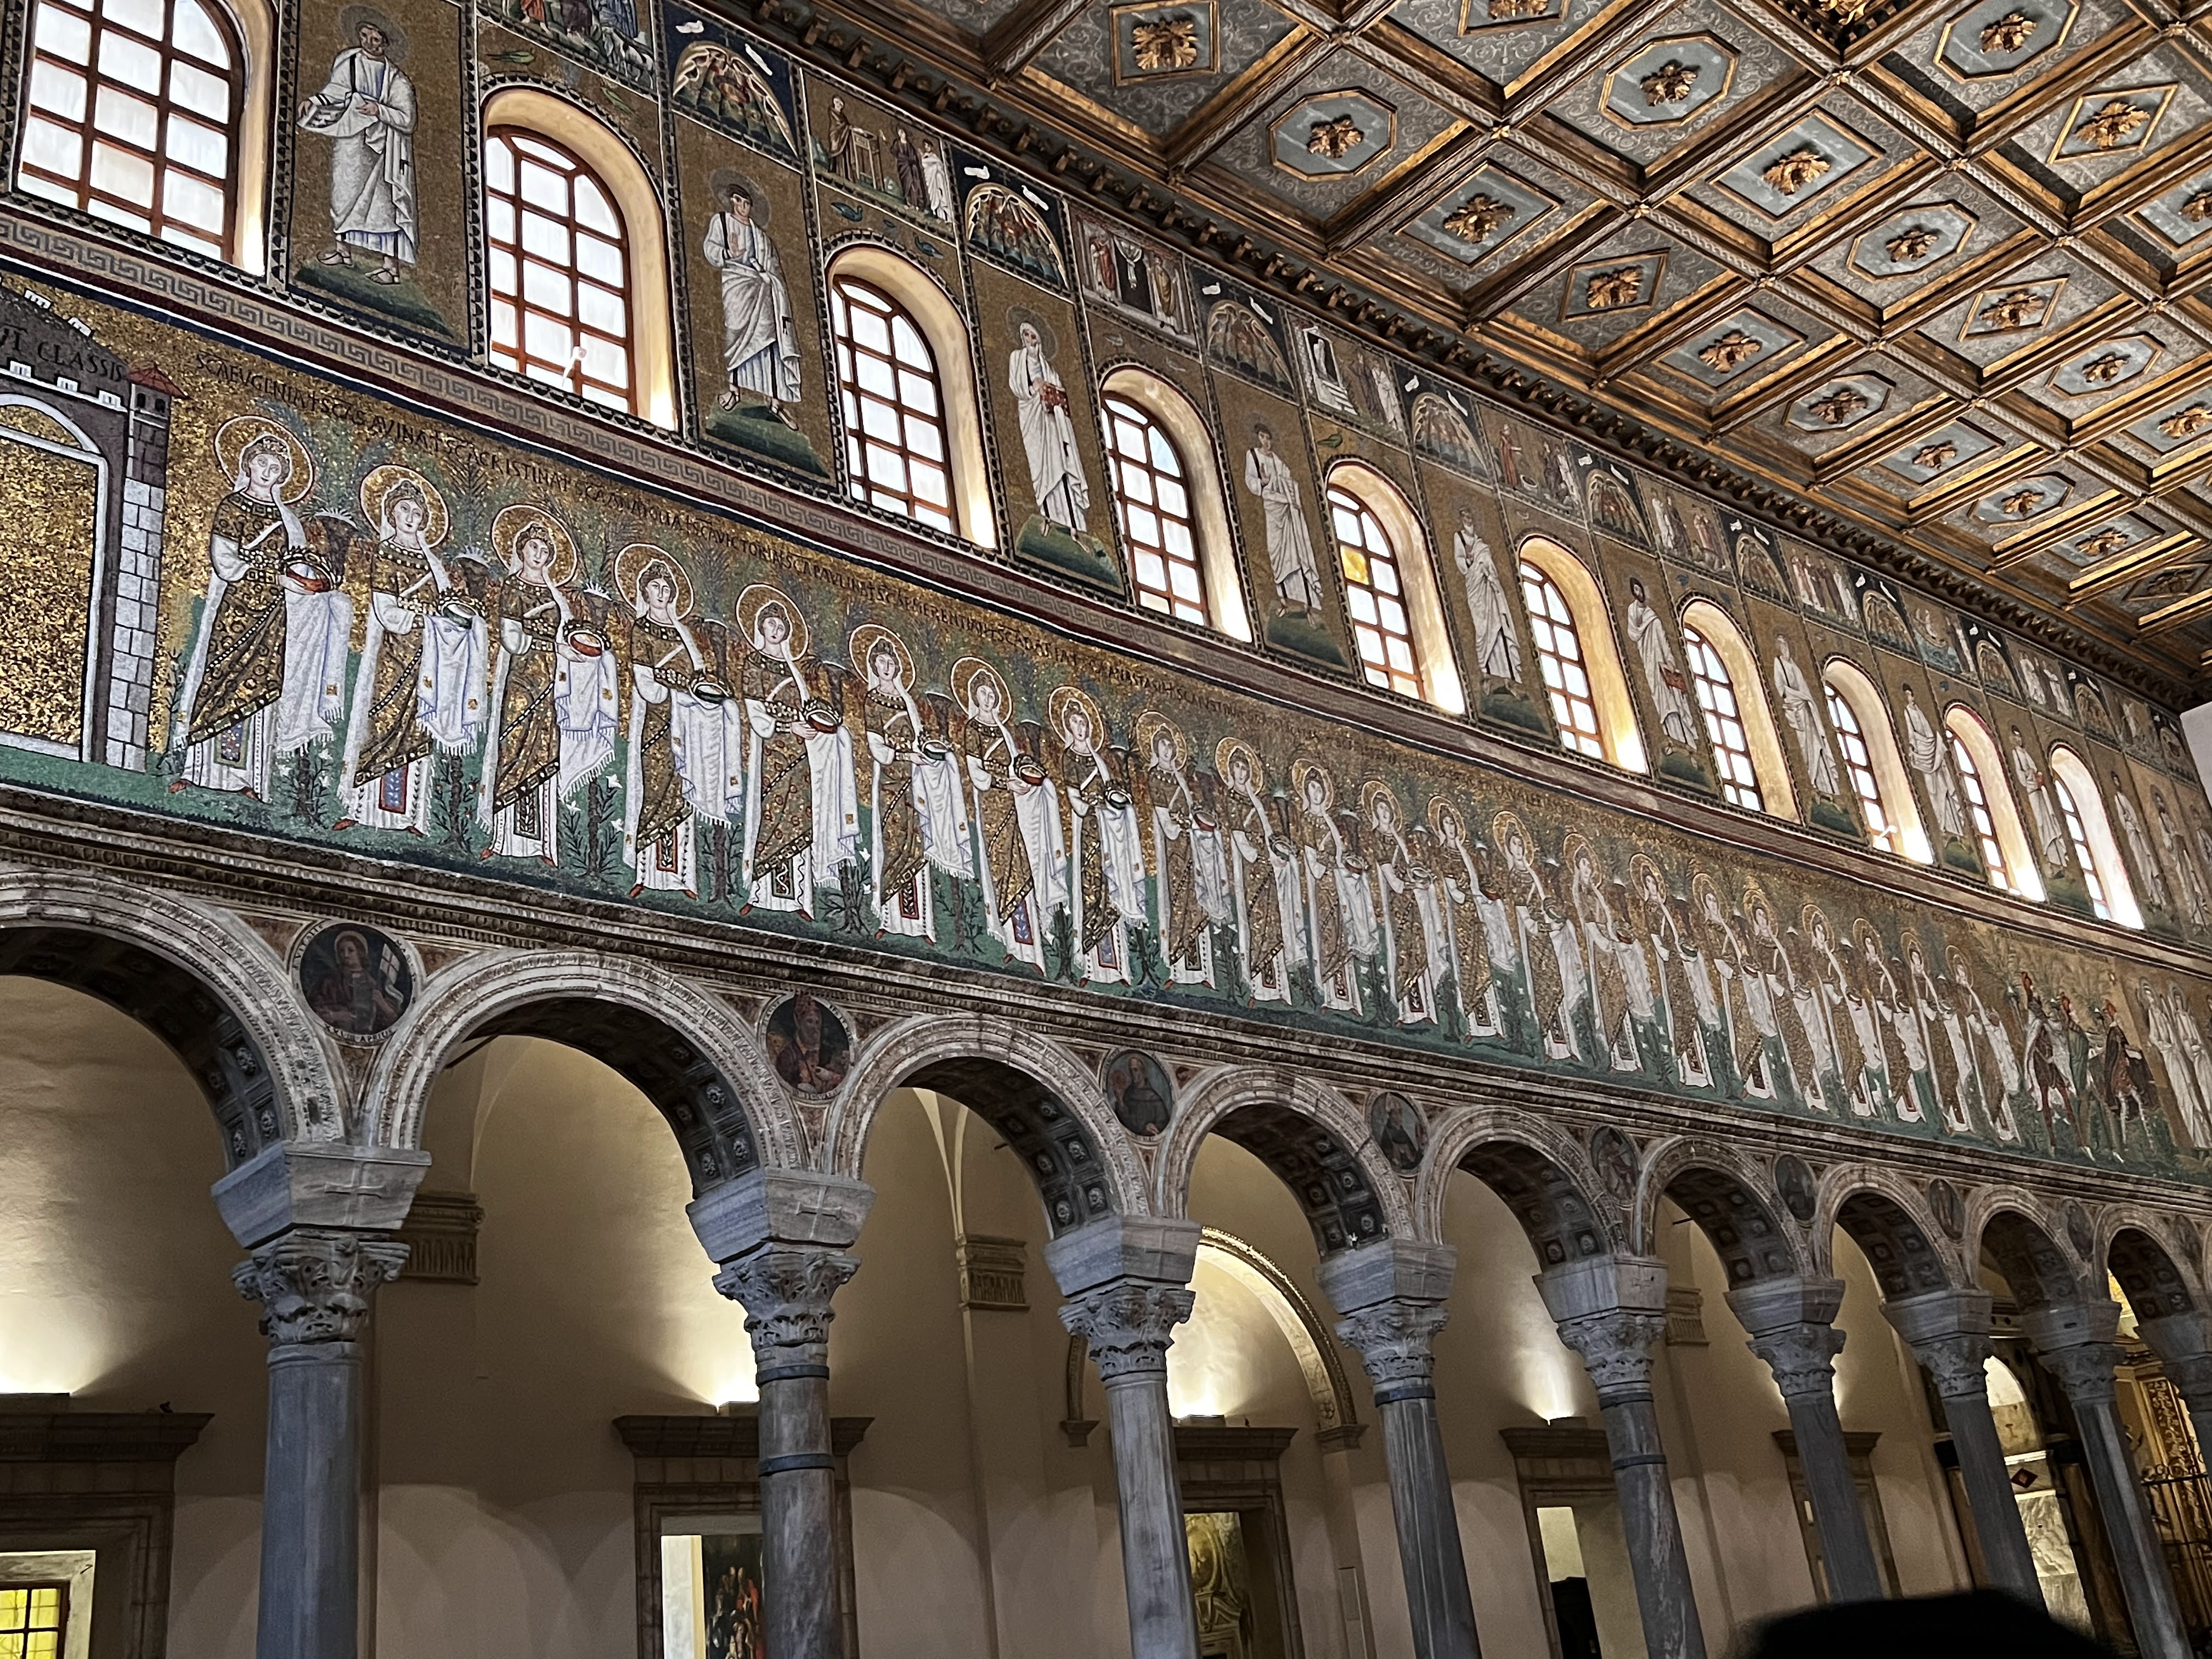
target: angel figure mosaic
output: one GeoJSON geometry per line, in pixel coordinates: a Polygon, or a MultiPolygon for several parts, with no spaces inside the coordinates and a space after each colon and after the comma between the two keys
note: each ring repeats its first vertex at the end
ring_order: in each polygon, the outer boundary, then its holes
{"type": "Polygon", "coordinates": [[[870,860],[879,933],[937,939],[933,869],[960,879],[973,878],[974,859],[962,772],[941,721],[928,717],[914,693],[915,671],[910,653],[897,635],[878,624],[864,623],[851,635],[848,659],[862,678],[861,705],[864,738],[869,763],[870,860]]]}
{"type": "Polygon", "coordinates": [[[1046,972],[1045,930],[1066,890],[1066,863],[1057,794],[1036,756],[1025,747],[1013,723],[1012,700],[1000,672],[978,658],[964,657],[954,665],[950,681],[953,698],[965,716],[964,759],[975,829],[975,874],[984,891],[987,933],[1002,947],[1006,963],[1022,962],[1041,973],[1046,972]]]}
{"type": "Polygon", "coordinates": [[[179,787],[194,786],[270,799],[276,762],[328,741],[342,710],[353,616],[352,601],[343,588],[348,538],[342,520],[309,520],[300,508],[315,489],[315,465],[301,441],[282,424],[258,416],[240,416],[224,423],[214,439],[216,461],[230,487],[216,507],[209,540],[210,579],[178,703],[177,733],[185,752],[179,787]]]}
{"type": "Polygon", "coordinates": [[[501,510],[491,525],[490,544],[507,574],[498,592],[498,639],[491,699],[498,725],[481,775],[478,815],[493,836],[484,857],[535,857],[550,865],[560,861],[559,819],[562,804],[581,784],[599,778],[613,757],[620,702],[620,664],[606,633],[604,607],[597,597],[577,589],[579,556],[569,529],[546,508],[519,502],[501,510]]]}
{"type": "Polygon", "coordinates": [[[852,738],[840,708],[841,688],[830,667],[811,652],[808,629],[800,611],[782,590],[762,582],[743,591],[737,609],[740,635],[746,646],[738,686],[745,716],[747,793],[742,866],[748,908],[817,915],[817,889],[838,885],[858,853],[858,810],[852,738]]]}
{"type": "Polygon", "coordinates": [[[684,563],[650,544],[632,544],[617,554],[612,568],[617,591],[629,611],[627,651],[629,708],[623,829],[624,858],[635,874],[632,896],[648,890],[676,890],[697,896],[700,824],[728,825],[743,809],[744,732],[743,712],[732,691],[727,664],[732,641],[721,623],[694,617],[694,583],[684,563]]]}
{"type": "Polygon", "coordinates": [[[429,834],[434,757],[471,756],[482,745],[489,670],[488,573],[479,560],[451,560],[441,552],[449,536],[449,513],[445,500],[419,471],[387,464],[373,470],[361,483],[359,505],[377,540],[368,562],[365,632],[356,671],[340,780],[347,815],[338,824],[429,834]]]}

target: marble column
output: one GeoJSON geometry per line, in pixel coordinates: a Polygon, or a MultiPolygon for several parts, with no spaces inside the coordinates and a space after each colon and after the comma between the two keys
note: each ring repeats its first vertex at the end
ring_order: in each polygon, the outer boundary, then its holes
{"type": "Polygon", "coordinates": [[[1651,1384],[1652,1345],[1662,1340],[1666,1330],[1667,1270],[1656,1259],[1599,1257],[1553,1268],[1535,1279],[1564,1345],[1581,1356],[1596,1392],[1605,1430],[1647,1653],[1650,1659],[1703,1659],[1706,1650],[1694,1598],[1651,1384]]]}
{"type": "Polygon", "coordinates": [[[2046,1305],[2023,1314],[2022,1325],[2041,1362],[2060,1382],[2074,1411],[2087,1467],[2124,1595],[2137,1647],[2146,1659],[2189,1659],[2191,1650],[2184,1632],[2166,1559],[2134,1467],[2116,1405],[2118,1304],[2108,1301],[2046,1305]]]}
{"type": "Polygon", "coordinates": [[[2159,1358],[2163,1372],[2182,1399],[2197,1438],[2199,1466],[2212,1470],[2212,1323],[2204,1314],[2192,1311],[2148,1319],[2138,1317],[2137,1333],[2159,1358]]]}
{"type": "Polygon", "coordinates": [[[1432,1339],[1443,1324],[1456,1254],[1447,1245],[1387,1241],[1324,1257],[1317,1269],[1322,1285],[1341,1316],[1335,1332],[1362,1357],[1382,1427],[1391,1499],[1418,1659],[1474,1659],[1480,1650],[1453,1492],[1441,1437],[1433,1382],[1432,1339]]]}
{"type": "Polygon", "coordinates": [[[1728,1292],[1728,1300],[1750,1335],[1749,1347],[1770,1366],[1790,1415],[1802,1475],[1820,1537],[1832,1601],[1882,1599],[1885,1592],[1846,1449],[1834,1396],[1832,1361],[1846,1338],[1832,1322],[1844,1292],[1842,1280],[1787,1278],[1753,1282],[1728,1292]]]}
{"type": "Polygon", "coordinates": [[[1967,1496],[1972,1522],[1985,1570],[1994,1583],[2035,1606],[2043,1605],[2043,1595],[1989,1401],[1986,1364],[1991,1354],[1990,1337],[1992,1297],[1977,1289],[1938,1291],[1886,1302],[1883,1313],[1935,1382],[1967,1496]]]}
{"type": "Polygon", "coordinates": [[[1133,1659],[1198,1659],[1198,1635],[1166,1379],[1166,1358],[1174,1327],[1189,1316],[1194,1300],[1188,1284],[1201,1231],[1197,1224],[1172,1218],[1109,1217],[1062,1235],[1046,1244],[1044,1255],[1065,1297],[1060,1316],[1069,1332],[1084,1339],[1102,1380],[1115,1474],[1133,1659]]]}
{"type": "Polygon", "coordinates": [[[428,1154],[316,1143],[279,1143],[222,1177],[211,1191],[223,1220],[248,1256],[233,1273],[240,1293],[261,1305],[260,1328],[270,1342],[257,1653],[258,1659],[355,1659],[358,1644],[363,1369],[360,1343],[375,1290],[397,1276],[407,1255],[395,1235],[429,1165],[428,1154]]]}
{"type": "Polygon", "coordinates": [[[844,1631],[839,1594],[834,1458],[830,1441],[828,1352],[832,1297],[860,1265],[845,1249],[856,1240],[873,1194],[862,1182],[828,1176],[759,1170],[696,1200],[688,1211],[696,1232],[718,1266],[715,1289],[744,1307],[754,1350],[759,1401],[759,1464],[767,1647],[781,1659],[844,1659],[844,1631]]]}

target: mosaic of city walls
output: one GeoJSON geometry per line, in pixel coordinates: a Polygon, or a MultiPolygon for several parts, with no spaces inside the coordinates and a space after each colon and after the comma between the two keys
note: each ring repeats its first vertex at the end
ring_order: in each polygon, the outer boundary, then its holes
{"type": "MultiPolygon", "coordinates": [[[[1658,823],[1158,670],[593,472],[426,418],[234,344],[33,283],[0,297],[0,353],[14,375],[0,406],[0,549],[18,605],[0,649],[0,776],[83,797],[666,911],[851,942],[966,968],[1528,1066],[1706,1102],[2142,1170],[2212,1174],[2212,1004],[2204,981],[1938,913],[1766,856],[1729,854],[1658,823]]],[[[1845,649],[1899,690],[1958,695],[1982,641],[1919,604],[1621,478],[1620,499],[1656,528],[1607,578],[1727,598],[1760,635],[1814,654],[1845,649]],[[1846,621],[1880,597],[1889,635],[1874,650],[1846,621]]],[[[2081,743],[2142,796],[2182,797],[2148,733],[2090,741],[2050,706],[2084,681],[2009,651],[2017,724],[2081,743]]],[[[1500,428],[1514,496],[1459,495],[1493,533],[1591,494],[1592,467],[1500,428]]],[[[2173,875],[2202,884],[2194,852],[2177,841],[2173,875]]]]}

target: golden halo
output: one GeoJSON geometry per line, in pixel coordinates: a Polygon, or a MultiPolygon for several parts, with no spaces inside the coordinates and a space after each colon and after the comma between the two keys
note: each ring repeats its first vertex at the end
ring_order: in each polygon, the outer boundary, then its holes
{"type": "Polygon", "coordinates": [[[1574,878],[1576,866],[1579,856],[1583,854],[1589,854],[1594,877],[1602,881],[1604,871],[1596,858],[1595,848],[1585,836],[1577,831],[1570,833],[1564,841],[1561,854],[1561,866],[1571,882],[1574,878]]]}
{"type": "Polygon", "coordinates": [[[1915,951],[1918,951],[1924,964],[1928,965],[1932,976],[1933,961],[1913,927],[1907,926],[1900,928],[1896,956],[1899,960],[1908,963],[1915,951]]]}
{"type": "Polygon", "coordinates": [[[1800,912],[1799,925],[1808,939],[1813,930],[1813,923],[1817,919],[1825,931],[1828,933],[1832,942],[1838,937],[1833,925],[1817,904],[1808,902],[1800,912]]]}
{"type": "Polygon", "coordinates": [[[1101,752],[1109,744],[1110,734],[1098,704],[1079,688],[1073,684],[1062,684],[1051,693],[1047,704],[1050,728],[1071,748],[1075,746],[1067,732],[1067,715],[1078,708],[1085,713],[1091,727],[1090,752],[1101,752]]]}
{"type": "Polygon", "coordinates": [[[1215,758],[1218,773],[1225,784],[1231,779],[1233,761],[1240,756],[1245,760],[1249,769],[1252,788],[1255,793],[1264,792],[1267,785],[1266,771],[1260,757],[1249,744],[1241,738],[1231,736],[1222,738],[1217,745],[1215,758]]]}
{"type": "Polygon", "coordinates": [[[1504,856],[1510,837],[1517,836],[1522,842],[1532,866],[1536,862],[1539,849],[1517,813],[1505,809],[1497,814],[1492,823],[1492,838],[1500,856],[1504,856]]]}
{"type": "Polygon", "coordinates": [[[1305,786],[1310,778],[1318,777],[1324,785],[1323,811],[1330,810],[1334,806],[1334,784],[1333,776],[1321,763],[1310,757],[1301,757],[1291,762],[1290,774],[1292,797],[1299,810],[1304,810],[1306,793],[1305,786]]]}
{"type": "Polygon", "coordinates": [[[898,684],[903,689],[912,689],[915,678],[915,665],[908,648],[897,635],[880,623],[866,623],[855,627],[848,640],[848,660],[854,672],[860,678],[864,685],[875,684],[869,660],[879,646],[887,644],[898,660],[898,684]]]}
{"type": "Polygon", "coordinates": [[[1151,764],[1156,737],[1163,732],[1170,738],[1177,770],[1187,769],[1189,761],[1188,743],[1182,731],[1167,717],[1158,711],[1148,709],[1140,714],[1135,724],[1133,733],[1139,763],[1148,768],[1151,764]]]}
{"type": "Polygon", "coordinates": [[[288,505],[307,496],[315,483],[315,466],[312,455],[296,435],[279,422],[260,416],[238,416],[225,422],[215,435],[214,448],[224,477],[236,485],[246,450],[270,437],[283,443],[290,459],[290,473],[276,500],[288,505]]]}
{"type": "Polygon", "coordinates": [[[1426,817],[1431,830],[1440,840],[1449,839],[1444,835],[1443,824],[1448,817],[1459,825],[1459,840],[1463,846],[1471,842],[1465,814],[1455,805],[1443,796],[1432,796],[1427,806],[1426,817]]]}
{"type": "Polygon", "coordinates": [[[1632,892],[1641,897],[1646,875],[1657,876],[1662,896],[1672,897],[1664,871],[1650,854],[1639,853],[1632,857],[1629,867],[1629,884],[1632,892]]]}
{"type": "Polygon", "coordinates": [[[754,583],[740,592],[736,611],[742,639],[754,649],[764,649],[759,640],[758,622],[762,611],[772,607],[781,611],[790,627],[786,650],[793,658],[806,656],[811,639],[806,619],[789,595],[771,583],[754,583]]]}
{"type": "Polygon", "coordinates": [[[410,483],[421,494],[426,510],[423,543],[432,550],[442,544],[450,532],[447,507],[442,496],[418,471],[401,465],[386,464],[374,468],[363,478],[357,496],[368,525],[381,538],[386,528],[386,510],[387,500],[396,485],[410,483]]]}
{"type": "Polygon", "coordinates": [[[633,543],[618,550],[613,562],[613,575],[618,595],[635,614],[644,614],[640,586],[644,573],[656,562],[669,570],[677,590],[674,611],[678,619],[687,618],[692,612],[694,596],[690,578],[679,560],[650,543],[633,543]]]}
{"type": "Polygon", "coordinates": [[[967,656],[955,663],[950,677],[950,687],[957,703],[972,717],[975,713],[974,690],[979,683],[988,682],[997,690],[1000,720],[1012,721],[1014,714],[1009,689],[1004,678],[994,666],[978,657],[967,656]]]}
{"type": "Polygon", "coordinates": [[[1764,910],[1771,922],[1775,918],[1774,906],[1756,881],[1747,884],[1743,893],[1742,909],[1747,926],[1750,922],[1754,909],[1764,910]]]}
{"type": "Polygon", "coordinates": [[[1387,798],[1392,808],[1392,817],[1401,832],[1407,827],[1402,806],[1393,788],[1381,777],[1371,777],[1360,783],[1358,798],[1363,821],[1371,825],[1374,819],[1374,805],[1378,798],[1387,798]]]}
{"type": "Polygon", "coordinates": [[[561,520],[547,509],[528,503],[514,503],[501,510],[493,520],[489,534],[490,544],[504,568],[511,574],[520,573],[519,544],[533,526],[539,528],[553,546],[553,557],[548,568],[547,579],[550,586],[565,586],[575,577],[579,556],[571,533],[561,520]]]}

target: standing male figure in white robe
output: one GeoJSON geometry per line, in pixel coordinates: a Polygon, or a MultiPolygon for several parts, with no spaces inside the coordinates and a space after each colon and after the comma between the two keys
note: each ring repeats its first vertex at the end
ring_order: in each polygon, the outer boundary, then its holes
{"type": "Polygon", "coordinates": [[[1522,672],[1521,649],[1513,618],[1491,547],[1480,533],[1470,510],[1461,507],[1453,542],[1454,562],[1462,574],[1475,633],[1479,671],[1484,678],[1518,684],[1522,672]]]}
{"type": "Polygon", "coordinates": [[[1686,747],[1692,744],[1693,716],[1685,678],[1659,612],[1650,604],[1646,588],[1641,580],[1632,578],[1626,621],[1663,733],[1674,743],[1686,747]]]}
{"type": "Polygon", "coordinates": [[[1024,321],[1020,326],[1018,348],[1009,356],[1008,381],[1018,404],[1019,428],[1035,497],[1042,517],[1072,532],[1084,532],[1090,495],[1064,385],[1045,351],[1036,325],[1024,321]]]}
{"type": "Polygon", "coordinates": [[[389,38],[377,21],[363,21],[356,33],[357,45],[337,53],[325,86],[302,100],[298,117],[300,128],[331,139],[330,210],[335,245],[319,261],[325,265],[351,266],[356,248],[381,258],[368,280],[387,287],[399,282],[398,265],[416,264],[418,222],[412,146],[416,121],[416,94],[410,80],[387,56],[389,38]]]}
{"type": "Polygon", "coordinates": [[[1966,831],[1966,814],[1960,787],[1952,775],[1944,743],[1919,704],[1914,689],[1908,684],[1903,689],[1907,759],[1920,777],[1938,828],[1947,837],[1962,837],[1966,831]]]}
{"type": "Polygon", "coordinates": [[[1777,654],[1772,668],[1772,681],[1787,722],[1796,734],[1809,784],[1817,794],[1832,797],[1838,792],[1839,780],[1834,753],[1819,705],[1803,670],[1796,663],[1787,635],[1777,639],[1777,654]]]}
{"type": "Polygon", "coordinates": [[[727,386],[719,407],[732,411],[738,406],[741,393],[751,393],[764,404],[771,417],[788,422],[782,407],[801,395],[800,358],[787,291],[774,246],[755,218],[751,195],[742,179],[729,184],[726,209],[711,218],[702,249],[705,261],[720,274],[727,386]]]}
{"type": "Polygon", "coordinates": [[[1308,615],[1321,608],[1320,580],[1303,504],[1302,488],[1288,464],[1276,450],[1273,428],[1262,423],[1254,428],[1254,447],[1248,452],[1244,478],[1246,488],[1263,502],[1265,537],[1271,570],[1280,602],[1287,611],[1308,615]]]}

